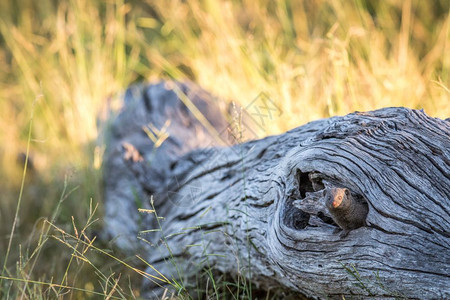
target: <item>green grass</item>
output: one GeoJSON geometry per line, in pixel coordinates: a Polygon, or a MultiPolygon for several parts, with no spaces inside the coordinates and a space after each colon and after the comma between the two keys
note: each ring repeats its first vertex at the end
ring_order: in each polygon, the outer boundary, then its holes
{"type": "MultiPolygon", "coordinates": [[[[2,193],[0,204],[0,257],[4,258],[10,248],[3,272],[1,285],[3,296],[31,298],[53,298],[66,292],[73,298],[99,297],[86,290],[116,297],[137,295],[143,274],[137,268],[145,267],[138,258],[115,253],[110,245],[84,244],[101,227],[102,211],[101,171],[100,164],[104,147],[95,141],[100,132],[96,124],[107,116],[108,108],[117,109],[122,91],[133,82],[172,78],[193,80],[226,101],[235,101],[244,107],[262,92],[266,93],[284,112],[260,132],[259,136],[280,133],[315,119],[388,106],[404,106],[423,109],[431,116],[445,118],[450,116],[450,8],[447,0],[415,1],[244,1],[183,1],[179,0],[151,1],[78,0],[56,1],[0,0],[0,151],[0,186],[2,193]],[[85,249],[95,247],[109,251],[104,253],[85,249]],[[23,167],[29,150],[28,168],[23,167]],[[92,217],[96,202],[100,207],[92,217]],[[91,224],[92,218],[100,219],[91,224]]],[[[227,291],[228,281],[214,283],[227,291]]]]}

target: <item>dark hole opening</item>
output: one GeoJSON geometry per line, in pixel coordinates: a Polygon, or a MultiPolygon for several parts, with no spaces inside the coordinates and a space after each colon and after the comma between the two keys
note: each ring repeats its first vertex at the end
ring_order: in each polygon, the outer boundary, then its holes
{"type": "Polygon", "coordinates": [[[298,230],[305,229],[308,224],[310,218],[310,214],[298,209],[293,206],[291,201],[288,201],[284,211],[283,218],[285,225],[291,228],[298,230]]]}
{"type": "MultiPolygon", "coordinates": [[[[295,177],[297,182],[297,189],[291,197],[294,199],[305,199],[311,196],[307,196],[308,193],[312,193],[324,190],[325,187],[322,181],[323,175],[319,172],[314,171],[310,172],[302,172],[301,170],[297,170],[295,177]]],[[[288,201],[285,213],[285,223],[292,228],[297,229],[303,229],[308,226],[311,215],[301,209],[293,207],[292,202],[288,201]]],[[[316,215],[325,223],[335,225],[335,223],[332,218],[327,216],[324,213],[320,212],[316,215]]]]}
{"type": "Polygon", "coordinates": [[[297,170],[297,175],[296,175],[298,183],[300,196],[301,198],[305,198],[306,196],[306,192],[312,192],[314,191],[312,183],[309,179],[309,173],[304,173],[299,170],[297,170]]]}
{"type": "Polygon", "coordinates": [[[312,171],[314,172],[302,172],[298,169],[296,175],[298,185],[298,189],[300,196],[300,198],[304,198],[306,197],[306,193],[311,192],[316,192],[324,189],[325,187],[322,181],[322,174],[318,172],[312,171]]]}

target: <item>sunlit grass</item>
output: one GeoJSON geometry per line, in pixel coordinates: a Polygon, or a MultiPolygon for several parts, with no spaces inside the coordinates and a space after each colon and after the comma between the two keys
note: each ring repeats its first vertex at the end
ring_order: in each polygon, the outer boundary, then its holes
{"type": "MultiPolygon", "coordinates": [[[[254,1],[191,1],[173,0],[136,2],[88,0],[56,1],[9,0],[0,2],[0,151],[2,197],[0,203],[0,258],[6,251],[11,237],[12,249],[7,265],[7,277],[31,280],[61,282],[72,254],[62,243],[53,241],[52,247],[43,248],[34,268],[17,272],[15,263],[26,259],[46,233],[43,218],[49,218],[59,205],[58,214],[50,220],[66,231],[73,230],[73,221],[83,225],[89,218],[90,199],[101,203],[101,177],[100,164],[103,147],[96,140],[102,128],[98,126],[108,115],[109,109],[117,109],[122,91],[133,82],[166,78],[190,79],[228,102],[233,101],[245,107],[263,91],[283,112],[267,124],[260,136],[280,133],[315,119],[388,106],[403,106],[425,110],[431,116],[445,118],[450,117],[450,8],[447,0],[425,1],[270,1],[266,0],[254,1]],[[34,109],[30,145],[30,159],[18,221],[17,230],[10,237],[21,181],[31,113],[34,109]],[[59,202],[68,177],[68,190],[77,189],[59,202]]],[[[82,288],[96,284],[95,276],[82,276],[93,271],[81,266],[75,273],[69,270],[65,284],[82,288]]],[[[105,263],[105,258],[101,256],[88,259],[120,272],[114,262],[105,263]]],[[[118,285],[122,287],[129,285],[124,275],[118,285]]],[[[24,293],[30,297],[36,292],[33,286],[24,293]]],[[[10,295],[21,295],[21,286],[15,283],[18,290],[10,295]]],[[[139,279],[133,285],[140,286],[139,279]]]]}
{"type": "Polygon", "coordinates": [[[174,48],[171,54],[160,53],[155,49],[149,50],[161,68],[168,69],[174,77],[180,76],[179,71],[168,68],[175,61],[190,69],[198,83],[226,99],[234,100],[244,105],[250,102],[261,91],[266,91],[285,113],[267,127],[267,134],[278,133],[315,119],[360,110],[368,110],[388,106],[405,106],[413,108],[423,108],[428,114],[439,117],[447,117],[450,112],[448,93],[431,80],[440,81],[448,87],[450,62],[448,5],[441,4],[443,10],[441,19],[435,20],[424,12],[434,8],[424,3],[406,1],[387,4],[383,3],[377,4],[371,16],[360,1],[319,1],[315,3],[295,2],[259,3],[248,1],[236,5],[231,2],[207,1],[202,3],[191,1],[187,4],[174,0],[155,6],[165,22],[159,30],[164,34],[159,41],[170,40],[174,48]]]}

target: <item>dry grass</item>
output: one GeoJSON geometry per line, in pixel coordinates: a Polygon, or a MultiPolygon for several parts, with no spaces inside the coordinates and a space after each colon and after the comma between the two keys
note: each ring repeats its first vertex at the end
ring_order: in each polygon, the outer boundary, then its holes
{"type": "MultiPolygon", "coordinates": [[[[135,81],[165,78],[190,79],[228,101],[233,100],[246,107],[260,92],[266,92],[284,113],[266,126],[264,134],[279,133],[314,119],[389,106],[404,106],[424,109],[429,115],[442,118],[450,117],[450,8],[447,0],[425,1],[412,0],[398,1],[249,1],[189,1],[175,0],[135,2],[89,0],[55,1],[7,0],[0,2],[0,150],[2,197],[0,203],[0,254],[6,253],[22,176],[23,158],[29,140],[32,167],[28,168],[17,227],[12,237],[12,251],[6,264],[8,277],[57,282],[61,284],[102,291],[89,263],[80,258],[75,269],[70,262],[73,251],[54,239],[42,248],[42,254],[33,262],[34,268],[22,267],[42,238],[46,238],[47,226],[43,219],[55,214],[54,222],[65,231],[74,232],[75,224],[85,224],[90,218],[89,202],[101,202],[100,173],[101,148],[95,141],[98,135],[97,122],[106,105],[116,106],[124,88],[135,81]],[[32,112],[34,116],[30,141],[27,137],[32,112]],[[65,185],[66,175],[68,186],[64,197],[60,197],[65,185]],[[76,187],[73,193],[66,192],[76,187]]],[[[22,294],[25,285],[20,281],[13,284],[8,294],[33,298],[47,289],[44,285],[31,284],[22,294]]],[[[102,273],[127,272],[99,254],[86,259],[94,265],[103,265],[102,273]]],[[[128,287],[127,279],[123,274],[117,286],[128,287]]],[[[12,280],[3,280],[3,287],[11,285],[12,280]]],[[[140,285],[134,276],[133,287],[140,285]]],[[[46,295],[54,295],[49,288],[46,295]]]]}

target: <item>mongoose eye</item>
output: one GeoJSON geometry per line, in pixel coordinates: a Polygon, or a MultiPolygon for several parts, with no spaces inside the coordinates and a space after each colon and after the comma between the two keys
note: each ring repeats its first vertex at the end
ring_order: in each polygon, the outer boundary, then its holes
{"type": "Polygon", "coordinates": [[[341,196],[339,196],[337,197],[339,202],[341,202],[343,197],[341,196]]]}

